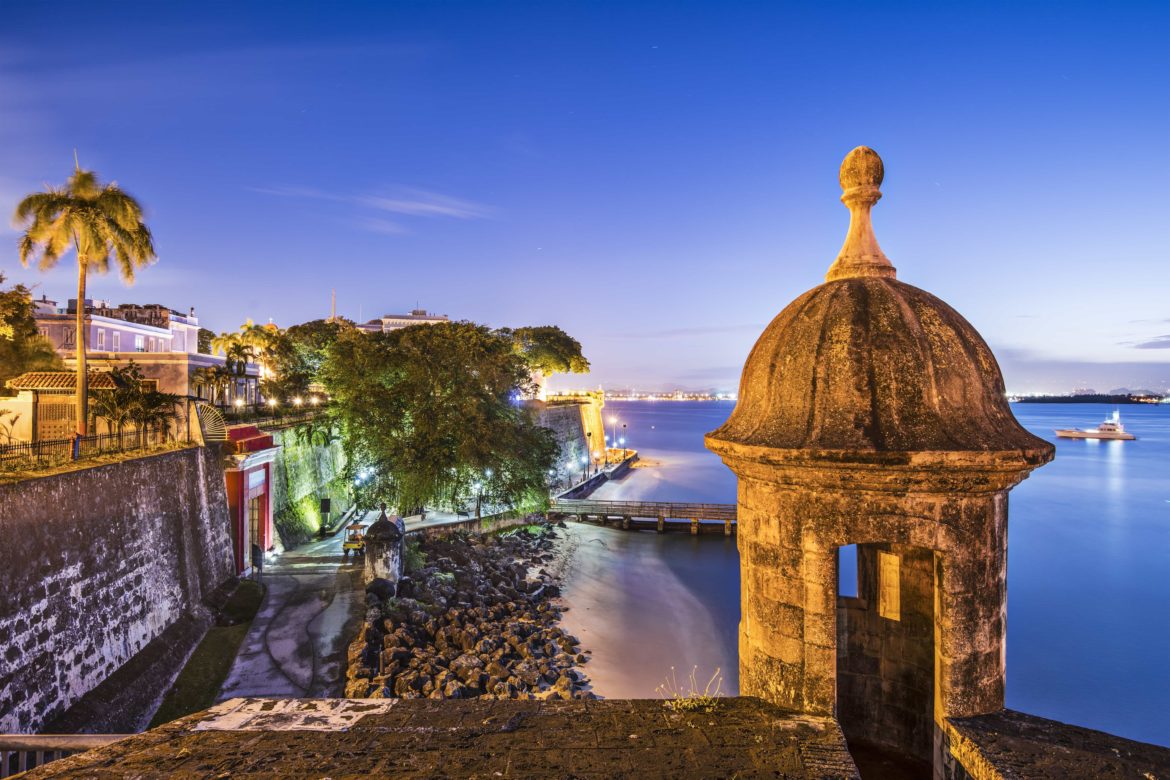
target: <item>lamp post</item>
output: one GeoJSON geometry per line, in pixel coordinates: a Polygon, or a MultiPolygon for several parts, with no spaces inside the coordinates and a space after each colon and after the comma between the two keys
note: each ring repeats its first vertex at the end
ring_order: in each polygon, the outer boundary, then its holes
{"type": "Polygon", "coordinates": [[[589,461],[586,456],[581,456],[581,462],[583,470],[582,475],[582,481],[587,480],[588,472],[588,465],[589,461]]]}
{"type": "Polygon", "coordinates": [[[598,463],[600,459],[600,455],[595,449],[592,453],[593,465],[593,472],[596,476],[598,469],[598,463]]]}
{"type": "Polygon", "coordinates": [[[625,451],[625,447],[627,428],[627,424],[622,422],[622,435],[620,441],[622,448],[622,455],[624,460],[626,455],[625,451]]]}

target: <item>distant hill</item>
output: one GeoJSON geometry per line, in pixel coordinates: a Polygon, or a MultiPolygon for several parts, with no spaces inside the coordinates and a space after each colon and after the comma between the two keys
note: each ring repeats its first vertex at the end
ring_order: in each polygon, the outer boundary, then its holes
{"type": "Polygon", "coordinates": [[[1157,394],[1095,394],[1055,395],[1029,396],[1014,398],[1015,402],[1024,403],[1082,403],[1117,404],[1159,403],[1164,396],[1157,394]]]}

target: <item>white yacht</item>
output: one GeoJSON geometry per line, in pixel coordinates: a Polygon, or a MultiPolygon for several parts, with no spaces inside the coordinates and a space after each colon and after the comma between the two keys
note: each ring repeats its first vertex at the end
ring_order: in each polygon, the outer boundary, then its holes
{"type": "Polygon", "coordinates": [[[1107,419],[1094,429],[1055,429],[1055,435],[1062,438],[1124,440],[1136,440],[1135,436],[1125,431],[1120,419],[1119,411],[1115,410],[1111,419],[1107,419]]]}

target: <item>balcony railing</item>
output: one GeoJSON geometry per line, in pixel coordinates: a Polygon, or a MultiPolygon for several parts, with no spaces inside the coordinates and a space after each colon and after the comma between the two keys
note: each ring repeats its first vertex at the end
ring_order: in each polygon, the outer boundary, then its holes
{"type": "Polygon", "coordinates": [[[107,745],[132,735],[104,735],[88,734],[66,735],[38,735],[0,734],[0,778],[4,778],[42,766],[50,762],[72,754],[107,745]]]}
{"type": "Polygon", "coordinates": [[[243,424],[250,424],[262,429],[282,428],[300,424],[314,420],[322,415],[324,408],[318,407],[311,408],[296,408],[285,413],[278,411],[271,413],[259,414],[248,411],[237,412],[229,409],[222,412],[225,422],[230,425],[243,424]]]}

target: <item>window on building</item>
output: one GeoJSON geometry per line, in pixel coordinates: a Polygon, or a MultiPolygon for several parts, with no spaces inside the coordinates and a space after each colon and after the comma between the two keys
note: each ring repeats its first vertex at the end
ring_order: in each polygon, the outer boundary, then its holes
{"type": "Polygon", "coordinates": [[[114,331],[111,336],[111,348],[113,352],[120,352],[120,332],[114,331]]]}
{"type": "Polygon", "coordinates": [[[67,326],[62,328],[62,348],[73,348],[75,341],[75,330],[72,328],[67,326]]]}
{"type": "Polygon", "coordinates": [[[897,555],[884,552],[878,552],[879,572],[879,614],[883,617],[893,620],[900,620],[900,560],[897,555]]]}
{"type": "Polygon", "coordinates": [[[99,328],[97,330],[96,345],[96,349],[100,351],[104,351],[105,347],[105,329],[99,328]]]}
{"type": "Polygon", "coordinates": [[[853,597],[858,597],[858,572],[857,545],[845,545],[838,548],[838,592],[840,596],[853,597]]]}
{"type": "Polygon", "coordinates": [[[145,338],[140,335],[134,335],[134,347],[136,352],[145,352],[145,338]]]}

